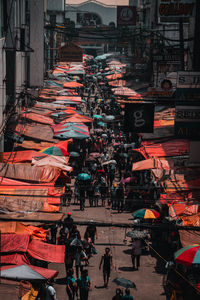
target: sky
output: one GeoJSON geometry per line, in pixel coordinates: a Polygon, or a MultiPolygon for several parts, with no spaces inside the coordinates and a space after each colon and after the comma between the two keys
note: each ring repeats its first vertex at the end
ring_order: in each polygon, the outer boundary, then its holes
{"type": "MultiPolygon", "coordinates": [[[[102,4],[113,5],[127,5],[129,4],[129,0],[96,0],[99,2],[104,3],[102,4]]],[[[78,4],[88,1],[86,0],[66,0],[66,4],[71,4],[69,5],[78,4]]]]}

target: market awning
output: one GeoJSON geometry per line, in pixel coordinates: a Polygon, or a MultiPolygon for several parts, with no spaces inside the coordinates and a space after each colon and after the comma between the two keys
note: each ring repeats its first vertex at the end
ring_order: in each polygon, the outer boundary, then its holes
{"type": "Polygon", "coordinates": [[[1,264],[12,265],[18,265],[25,264],[29,265],[30,263],[26,255],[24,254],[18,253],[14,253],[12,254],[8,254],[10,255],[6,254],[6,255],[1,254],[1,264]]]}
{"type": "Polygon", "coordinates": [[[167,169],[169,170],[174,167],[173,161],[169,161],[164,159],[159,159],[152,158],[148,159],[136,162],[137,163],[133,163],[132,167],[132,171],[146,170],[149,169],[167,169]]]}
{"type": "Polygon", "coordinates": [[[1,252],[4,253],[13,252],[11,253],[18,252],[27,252],[30,236],[31,235],[25,234],[14,234],[10,233],[12,234],[2,234],[1,237],[1,252]]]}
{"type": "Polygon", "coordinates": [[[31,241],[28,246],[28,254],[37,259],[38,259],[50,262],[59,263],[64,263],[65,257],[65,246],[63,245],[55,245],[47,243],[42,242],[34,239],[34,240],[31,241]]]}
{"type": "Polygon", "coordinates": [[[45,280],[56,277],[58,275],[58,271],[42,268],[30,265],[27,265],[23,264],[25,265],[15,266],[9,266],[1,267],[1,272],[0,277],[8,279],[21,280],[31,281],[34,280],[45,280]]]}
{"type": "Polygon", "coordinates": [[[31,162],[34,157],[44,157],[47,155],[40,152],[32,150],[25,150],[27,151],[22,151],[4,152],[0,152],[0,162],[16,163],[25,162],[31,162]]]}
{"type": "Polygon", "coordinates": [[[55,182],[59,176],[60,174],[60,169],[53,167],[47,166],[43,167],[39,167],[33,166],[30,164],[8,164],[5,169],[5,165],[3,163],[0,163],[0,167],[2,171],[0,171],[0,176],[5,176],[8,178],[14,179],[23,180],[31,182],[44,182],[48,183],[55,182]]]}
{"type": "Polygon", "coordinates": [[[63,88],[78,88],[83,87],[83,84],[80,83],[75,81],[70,81],[72,82],[63,82],[63,88]]]}
{"type": "Polygon", "coordinates": [[[147,159],[147,158],[156,157],[163,157],[174,156],[185,155],[189,153],[189,141],[187,140],[181,140],[175,139],[165,142],[156,144],[146,145],[142,147],[137,149],[133,149],[134,151],[138,151],[139,152],[147,159]]]}

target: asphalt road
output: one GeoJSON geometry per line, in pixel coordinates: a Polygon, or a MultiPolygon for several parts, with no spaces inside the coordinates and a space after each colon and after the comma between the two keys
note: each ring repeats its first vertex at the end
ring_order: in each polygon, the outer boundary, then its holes
{"type": "MultiPolygon", "coordinates": [[[[98,238],[96,241],[96,247],[98,254],[93,256],[90,260],[90,263],[88,269],[90,278],[92,282],[93,288],[88,299],[93,299],[98,300],[103,299],[107,300],[112,299],[113,295],[115,294],[116,284],[112,282],[114,278],[121,277],[126,278],[133,281],[136,285],[136,289],[132,289],[131,292],[135,300],[162,300],[166,299],[163,293],[162,280],[163,276],[155,272],[156,259],[150,255],[146,254],[141,256],[141,265],[138,271],[134,271],[132,268],[130,252],[131,246],[130,239],[129,237],[125,243],[124,239],[126,230],[121,228],[103,227],[98,229],[98,238]],[[103,287],[103,280],[102,271],[99,270],[99,265],[101,256],[104,252],[105,247],[110,247],[112,252],[114,267],[112,271],[109,286],[107,289],[103,287]]],[[[90,220],[111,222],[109,221],[118,222],[132,222],[131,215],[130,213],[122,213],[118,214],[107,207],[89,208],[88,206],[84,212],[80,211],[78,206],[73,205],[67,210],[72,212],[72,217],[76,220],[90,220]]],[[[57,279],[59,284],[55,284],[58,300],[68,299],[65,288],[65,269],[64,264],[50,264],[48,268],[56,269],[60,271],[57,279]]],[[[79,226],[82,237],[85,231],[85,226],[79,226]]],[[[66,208],[64,208],[64,212],[66,212],[66,208]]]]}

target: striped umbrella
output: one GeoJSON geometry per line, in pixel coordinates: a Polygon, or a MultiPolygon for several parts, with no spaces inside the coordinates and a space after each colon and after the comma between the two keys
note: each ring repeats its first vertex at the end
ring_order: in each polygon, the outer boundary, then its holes
{"type": "Polygon", "coordinates": [[[132,215],[134,218],[149,219],[154,219],[159,218],[160,214],[155,210],[151,209],[149,209],[143,208],[145,209],[140,209],[132,213],[132,215]]]}
{"type": "Polygon", "coordinates": [[[184,247],[175,252],[174,255],[175,261],[180,264],[187,265],[185,266],[190,266],[196,264],[200,264],[200,245],[191,245],[184,247]]]}

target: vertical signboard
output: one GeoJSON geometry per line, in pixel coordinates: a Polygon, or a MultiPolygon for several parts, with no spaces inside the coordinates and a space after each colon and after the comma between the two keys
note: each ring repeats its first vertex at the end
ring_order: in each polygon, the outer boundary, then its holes
{"type": "Polygon", "coordinates": [[[180,19],[181,18],[183,22],[189,22],[189,18],[194,16],[195,12],[195,0],[158,0],[158,21],[161,23],[179,23],[180,19]]]}
{"type": "Polygon", "coordinates": [[[178,138],[184,138],[196,140],[200,140],[200,103],[197,104],[193,102],[188,105],[188,102],[183,102],[181,103],[176,105],[175,114],[175,136],[178,138]]]}
{"type": "Polygon", "coordinates": [[[179,71],[177,77],[177,83],[176,98],[179,100],[184,101],[186,100],[191,102],[191,100],[200,101],[200,72],[186,71],[179,71]]]}
{"type": "Polygon", "coordinates": [[[135,26],[136,24],[136,17],[137,15],[136,11],[136,7],[134,6],[117,6],[117,25],[118,27],[123,26],[135,26]]]}
{"type": "Polygon", "coordinates": [[[137,103],[126,103],[125,106],[124,126],[124,130],[125,132],[146,133],[153,133],[154,125],[154,104],[150,103],[139,104],[137,103]]]}
{"type": "Polygon", "coordinates": [[[31,87],[38,86],[43,86],[44,60],[44,0],[31,0],[30,3],[30,47],[35,51],[30,53],[30,77],[29,81],[31,87]]]}

